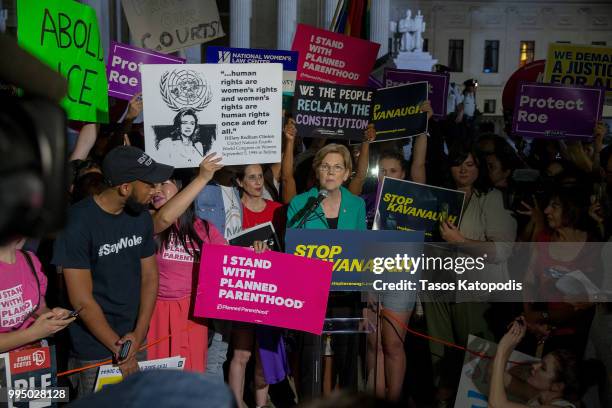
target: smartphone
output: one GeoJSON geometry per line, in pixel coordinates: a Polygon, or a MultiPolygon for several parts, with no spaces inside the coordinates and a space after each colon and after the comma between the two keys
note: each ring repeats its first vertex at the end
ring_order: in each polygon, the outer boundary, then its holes
{"type": "Polygon", "coordinates": [[[79,314],[82,309],[82,307],[77,310],[71,311],[68,316],[63,319],[66,320],[75,317],[75,318],[79,316],[79,314]]]}
{"type": "Polygon", "coordinates": [[[126,359],[129,353],[131,346],[132,343],[131,340],[128,340],[124,343],[123,343],[120,349],[119,353],[118,360],[121,361],[126,359]]]}

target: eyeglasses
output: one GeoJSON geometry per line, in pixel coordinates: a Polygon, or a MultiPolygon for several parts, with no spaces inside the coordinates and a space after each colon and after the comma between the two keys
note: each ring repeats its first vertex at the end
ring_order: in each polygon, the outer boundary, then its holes
{"type": "Polygon", "coordinates": [[[328,173],[333,169],[332,174],[334,174],[342,172],[345,170],[345,166],[337,165],[331,166],[327,164],[323,164],[318,167],[321,172],[328,173]]]}
{"type": "Polygon", "coordinates": [[[263,175],[259,174],[260,175],[250,175],[246,177],[246,181],[247,180],[251,182],[259,181],[264,179],[263,175]]]}

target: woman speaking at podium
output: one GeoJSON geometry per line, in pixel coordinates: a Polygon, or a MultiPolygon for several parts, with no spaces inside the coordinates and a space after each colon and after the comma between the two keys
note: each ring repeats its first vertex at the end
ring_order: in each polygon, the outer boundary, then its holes
{"type": "Polygon", "coordinates": [[[360,198],[352,194],[343,185],[348,179],[352,171],[352,163],[350,153],[345,146],[337,144],[329,144],[320,149],[313,160],[313,166],[319,185],[293,198],[289,205],[287,217],[288,217],[290,227],[300,227],[310,229],[366,230],[365,202],[360,198]],[[321,205],[312,206],[318,201],[321,205]]]}
{"type": "MultiPolygon", "coordinates": [[[[319,186],[312,189],[293,198],[289,205],[287,217],[289,227],[298,228],[317,229],[366,230],[366,222],[365,201],[351,193],[343,185],[352,173],[352,163],[349,151],[345,146],[337,144],[329,144],[320,149],[314,157],[313,166],[319,186]]],[[[356,389],[357,381],[357,372],[358,338],[350,335],[337,335],[332,339],[331,346],[333,350],[333,374],[328,366],[323,377],[325,393],[335,386],[336,373],[339,374],[339,387],[356,389]]],[[[300,337],[299,353],[301,357],[298,388],[301,398],[308,398],[312,391],[312,380],[314,376],[312,360],[312,351],[317,341],[321,341],[318,336],[306,335],[300,337]]],[[[327,317],[351,317],[361,315],[360,300],[359,293],[347,292],[336,292],[329,297],[327,317]]],[[[325,350],[324,354],[329,357],[331,350],[325,350]]]]}

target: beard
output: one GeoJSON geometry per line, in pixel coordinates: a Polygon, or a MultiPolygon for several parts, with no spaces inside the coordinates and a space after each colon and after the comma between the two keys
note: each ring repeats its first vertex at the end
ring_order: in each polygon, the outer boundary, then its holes
{"type": "Polygon", "coordinates": [[[148,203],[146,204],[139,203],[131,194],[126,201],[125,206],[126,207],[124,207],[126,211],[135,215],[139,214],[143,211],[148,208],[148,203]]]}

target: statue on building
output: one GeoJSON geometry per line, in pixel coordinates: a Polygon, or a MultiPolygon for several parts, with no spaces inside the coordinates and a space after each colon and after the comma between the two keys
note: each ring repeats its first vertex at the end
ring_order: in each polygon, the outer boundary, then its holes
{"type": "Polygon", "coordinates": [[[414,42],[415,50],[420,51],[418,52],[423,52],[423,34],[426,28],[426,24],[420,10],[418,12],[414,19],[414,29],[415,27],[414,36],[414,42]]]}
{"type": "Polygon", "coordinates": [[[409,8],[405,13],[405,17],[398,20],[390,22],[390,30],[393,35],[392,43],[393,47],[392,54],[396,56],[395,62],[398,68],[407,69],[415,69],[419,70],[430,71],[437,61],[433,59],[429,53],[423,51],[424,42],[423,35],[427,27],[420,9],[413,17],[412,12],[409,8]]]}
{"type": "Polygon", "coordinates": [[[411,17],[411,11],[409,8],[406,12],[406,16],[404,19],[400,19],[398,23],[398,32],[402,34],[401,40],[400,51],[412,51],[413,47],[413,20],[411,17]]]}
{"type": "Polygon", "coordinates": [[[422,52],[423,44],[422,34],[425,30],[425,24],[423,20],[423,16],[419,10],[416,16],[412,18],[412,13],[409,8],[406,12],[406,17],[396,22],[392,21],[390,25],[392,32],[401,34],[401,39],[399,51],[404,52],[422,52]]]}

